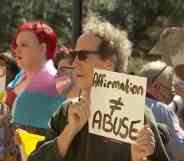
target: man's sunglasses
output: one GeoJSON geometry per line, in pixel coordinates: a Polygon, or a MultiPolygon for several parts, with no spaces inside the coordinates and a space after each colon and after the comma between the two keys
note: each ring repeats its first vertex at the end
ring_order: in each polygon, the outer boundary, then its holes
{"type": "Polygon", "coordinates": [[[90,55],[95,55],[93,54],[98,55],[101,53],[97,51],[87,51],[81,50],[83,51],[72,51],[71,53],[74,60],[76,57],[81,61],[82,61],[86,60],[89,56],[90,55]]]}
{"type": "Polygon", "coordinates": [[[59,69],[60,71],[67,70],[74,70],[74,67],[70,66],[60,66],[59,69]]]}

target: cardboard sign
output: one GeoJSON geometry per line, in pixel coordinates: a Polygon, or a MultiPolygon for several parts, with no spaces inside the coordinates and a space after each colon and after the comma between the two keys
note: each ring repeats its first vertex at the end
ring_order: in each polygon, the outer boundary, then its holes
{"type": "Polygon", "coordinates": [[[146,92],[146,79],[142,77],[135,76],[119,73],[102,70],[94,69],[92,84],[91,99],[91,114],[89,120],[89,131],[90,133],[121,141],[130,143],[134,143],[139,130],[143,127],[144,117],[145,98],[146,92]]]}

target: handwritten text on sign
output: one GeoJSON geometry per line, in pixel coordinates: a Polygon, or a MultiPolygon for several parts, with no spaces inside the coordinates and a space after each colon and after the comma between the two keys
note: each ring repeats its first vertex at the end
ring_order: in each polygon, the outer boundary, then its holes
{"type": "Polygon", "coordinates": [[[138,131],[143,127],[144,117],[145,96],[146,92],[146,79],[141,77],[134,76],[125,74],[106,71],[104,70],[94,69],[92,84],[91,101],[91,116],[89,120],[89,132],[98,135],[130,143],[132,143],[135,141],[138,131]]]}

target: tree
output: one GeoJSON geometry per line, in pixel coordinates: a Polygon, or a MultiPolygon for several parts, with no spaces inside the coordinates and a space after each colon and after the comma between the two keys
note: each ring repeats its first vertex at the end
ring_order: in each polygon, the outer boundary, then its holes
{"type": "Polygon", "coordinates": [[[59,40],[60,43],[64,43],[69,41],[71,38],[71,26],[72,28],[71,19],[71,12],[72,8],[71,5],[72,5],[71,1],[63,0],[43,0],[45,1],[39,0],[14,0],[16,1],[8,0],[1,0],[2,5],[0,7],[0,43],[1,51],[5,51],[10,48],[9,47],[12,39],[16,31],[17,25],[18,25],[23,22],[33,20],[42,20],[46,22],[52,26],[56,32],[58,36],[59,40]]]}
{"type": "Polygon", "coordinates": [[[169,26],[178,25],[182,25],[184,22],[184,4],[183,0],[126,0],[113,0],[109,1],[105,0],[91,0],[91,10],[101,16],[104,17],[112,23],[122,28],[126,29],[129,33],[130,38],[134,43],[134,54],[141,53],[146,53],[150,50],[157,40],[160,33],[163,28],[169,26]]]}

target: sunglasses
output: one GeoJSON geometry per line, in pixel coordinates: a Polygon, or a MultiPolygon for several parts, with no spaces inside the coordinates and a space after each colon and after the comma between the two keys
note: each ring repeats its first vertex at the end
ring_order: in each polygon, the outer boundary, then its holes
{"type": "Polygon", "coordinates": [[[59,69],[60,71],[67,70],[73,70],[74,68],[70,66],[60,66],[59,69]]]}
{"type": "Polygon", "coordinates": [[[71,53],[74,60],[76,57],[81,61],[85,61],[88,57],[89,58],[90,55],[98,55],[101,53],[98,51],[87,51],[81,50],[83,51],[74,51],[71,53]]]}
{"type": "Polygon", "coordinates": [[[67,75],[71,76],[74,70],[74,68],[69,66],[60,66],[58,69],[58,73],[57,74],[58,76],[67,75]]]}

